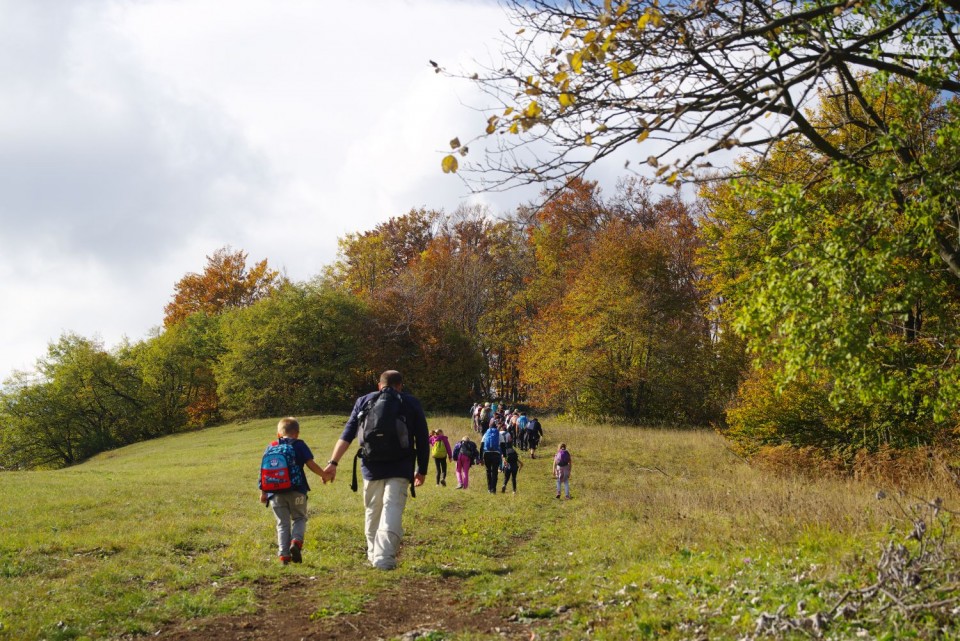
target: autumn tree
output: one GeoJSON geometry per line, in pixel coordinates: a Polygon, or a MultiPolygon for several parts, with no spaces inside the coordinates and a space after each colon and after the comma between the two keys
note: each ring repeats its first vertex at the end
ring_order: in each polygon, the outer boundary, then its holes
{"type": "MultiPolygon", "coordinates": [[[[367,344],[370,350],[366,358],[371,380],[378,371],[389,368],[400,368],[420,398],[435,407],[454,408],[470,402],[470,391],[482,369],[469,328],[475,315],[468,312],[471,302],[465,287],[471,275],[469,258],[449,243],[449,234],[438,239],[438,229],[446,218],[442,213],[420,209],[381,224],[370,231],[349,235],[341,241],[339,259],[328,272],[327,280],[335,286],[359,297],[367,306],[367,314],[372,323],[367,344]],[[454,261],[448,261],[454,254],[461,254],[454,261]]],[[[466,249],[475,241],[468,238],[477,231],[465,221],[460,228],[466,249]]]]}
{"type": "MultiPolygon", "coordinates": [[[[556,3],[538,0],[510,3],[519,28],[505,65],[476,75],[476,82],[502,102],[490,115],[481,138],[491,143],[474,186],[486,188],[579,175],[618,149],[636,150],[630,160],[668,182],[706,177],[699,172],[714,153],[738,148],[758,155],[734,171],[758,187],[767,179],[764,198],[778,214],[770,235],[762,240],[775,246],[764,278],[753,281],[739,327],[772,357],[774,350],[787,377],[816,370],[844,376],[839,389],[860,399],[900,397],[904,409],[912,402],[944,419],[958,394],[956,360],[947,354],[934,366],[938,349],[894,367],[884,341],[889,322],[916,340],[937,327],[929,342],[911,340],[911,350],[952,344],[952,330],[943,331],[946,307],[960,288],[960,138],[958,4],[952,1],[772,2],[765,0],[662,3],[652,0],[556,3]],[[787,150],[806,160],[801,172],[782,180],[752,172],[763,166],[764,155],[787,150]],[[928,307],[919,285],[934,274],[943,279],[942,302],[928,307]],[[839,311],[832,321],[824,318],[825,310],[839,311]],[[797,303],[797,313],[789,315],[787,303],[797,303]]],[[[468,140],[473,153],[484,145],[468,140]]]]}
{"type": "Polygon", "coordinates": [[[531,205],[521,208],[520,217],[524,219],[527,241],[532,251],[536,267],[528,285],[527,297],[534,308],[543,308],[562,297],[569,283],[584,265],[588,257],[589,248],[597,233],[610,219],[611,210],[603,202],[598,182],[572,178],[559,189],[547,188],[541,194],[543,202],[540,206],[531,205]]]}
{"type": "MultiPolygon", "coordinates": [[[[525,316],[521,296],[533,260],[521,229],[512,221],[495,219],[484,207],[461,207],[452,214],[440,219],[436,235],[412,270],[417,289],[422,292],[420,308],[422,323],[435,325],[446,338],[444,342],[461,342],[465,345],[453,351],[464,356],[463,366],[473,371],[472,399],[486,398],[491,394],[515,402],[524,398],[520,380],[518,358],[521,328],[525,316]]],[[[470,403],[471,397],[460,398],[461,404],[470,403]]]]}
{"type": "Polygon", "coordinates": [[[914,197],[912,184],[927,183],[925,198],[934,198],[940,211],[928,223],[936,251],[948,269],[960,278],[960,246],[955,216],[958,123],[952,107],[935,143],[926,149],[915,149],[901,135],[901,122],[874,108],[870,84],[888,79],[921,84],[945,100],[958,94],[960,47],[957,2],[941,0],[840,2],[829,1],[772,3],[768,0],[705,2],[693,0],[662,6],[658,0],[589,1],[564,3],[511,1],[511,13],[520,28],[502,66],[472,77],[503,105],[489,116],[483,137],[494,143],[473,182],[478,189],[581,175],[588,167],[622,147],[638,144],[635,165],[644,162],[669,181],[692,177],[701,160],[717,151],[738,148],[764,153],[772,142],[795,137],[831,164],[844,164],[866,170],[875,156],[891,155],[895,160],[897,181],[875,196],[902,210],[914,197]],[[830,91],[840,108],[829,126],[812,121],[807,114],[819,101],[818,90],[830,91]],[[874,134],[867,145],[837,145],[831,127],[848,125],[874,134]]]}
{"type": "Polygon", "coordinates": [[[265,259],[248,268],[247,263],[248,254],[240,250],[233,251],[227,245],[207,257],[207,265],[202,273],[189,273],[176,283],[173,298],[165,308],[164,326],[168,327],[181,321],[192,314],[200,312],[216,314],[228,309],[245,307],[262,298],[278,286],[281,281],[279,272],[269,268],[265,259]]]}
{"type": "Polygon", "coordinates": [[[618,217],[610,210],[601,217],[608,222],[597,228],[584,246],[581,267],[566,274],[568,284],[558,300],[538,311],[530,338],[523,350],[522,370],[537,402],[583,416],[614,418],[636,422],[702,423],[716,417],[717,407],[708,408],[704,400],[709,398],[711,345],[695,256],[699,242],[696,227],[686,205],[677,197],[661,198],[641,219],[618,217]]]}
{"type": "Polygon", "coordinates": [[[405,215],[392,218],[369,231],[352,233],[339,240],[338,260],[326,271],[329,279],[352,293],[368,300],[379,291],[385,291],[416,261],[432,239],[434,225],[440,216],[439,212],[423,209],[413,209],[405,215]]]}

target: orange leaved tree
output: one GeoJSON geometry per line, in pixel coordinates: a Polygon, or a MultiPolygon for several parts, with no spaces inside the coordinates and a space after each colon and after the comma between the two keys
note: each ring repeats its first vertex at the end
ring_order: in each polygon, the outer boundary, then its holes
{"type": "Polygon", "coordinates": [[[241,250],[232,251],[228,245],[207,256],[207,265],[202,273],[189,273],[176,283],[173,299],[165,308],[164,326],[168,327],[180,322],[193,313],[201,312],[215,314],[227,309],[245,307],[262,298],[279,286],[281,279],[279,272],[269,268],[265,259],[248,268],[246,263],[248,254],[241,250]]]}

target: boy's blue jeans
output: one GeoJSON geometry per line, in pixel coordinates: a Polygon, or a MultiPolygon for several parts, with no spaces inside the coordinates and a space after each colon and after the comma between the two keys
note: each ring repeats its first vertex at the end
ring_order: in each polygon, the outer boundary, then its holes
{"type": "Polygon", "coordinates": [[[279,556],[290,557],[290,547],[292,539],[303,542],[308,518],[307,509],[307,495],[299,492],[283,492],[272,495],[269,504],[277,520],[277,533],[279,556]]]}

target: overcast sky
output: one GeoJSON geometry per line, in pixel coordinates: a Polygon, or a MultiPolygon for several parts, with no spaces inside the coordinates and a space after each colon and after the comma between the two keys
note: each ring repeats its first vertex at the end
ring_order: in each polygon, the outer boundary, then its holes
{"type": "MultiPolygon", "coordinates": [[[[500,31],[511,31],[502,8],[494,2],[443,0],[367,0],[359,4],[299,0],[0,0],[0,279],[4,312],[0,316],[0,377],[32,365],[64,331],[101,339],[109,349],[122,339],[141,340],[159,324],[176,282],[186,273],[201,271],[207,255],[226,245],[249,252],[251,262],[265,258],[295,280],[308,280],[334,259],[337,239],[422,206],[451,212],[469,196],[459,179],[440,173],[440,161],[452,136],[467,138],[483,129],[484,118],[465,106],[479,103],[470,86],[432,73],[431,58],[453,69],[495,57],[500,31]]],[[[513,192],[484,198],[499,212],[533,197],[532,193],[513,192]]]]}

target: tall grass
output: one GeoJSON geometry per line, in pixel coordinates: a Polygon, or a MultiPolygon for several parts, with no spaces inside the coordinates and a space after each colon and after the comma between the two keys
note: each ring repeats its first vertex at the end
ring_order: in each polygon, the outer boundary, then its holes
{"type": "MultiPolygon", "coordinates": [[[[803,599],[811,609],[829,597],[823,587],[860,582],[860,558],[874,553],[897,513],[890,500],[877,501],[875,487],[848,481],[772,477],[743,463],[711,432],[580,426],[547,422],[543,459],[524,460],[517,494],[487,494],[482,467],[474,467],[468,492],[434,486],[432,472],[405,514],[406,535],[398,572],[381,574],[364,565],[361,497],[349,491],[349,459],[343,462],[336,483],[324,486],[313,476],[305,563],[281,568],[275,559],[273,516],[257,501],[256,476],[261,449],[274,433],[275,419],[230,425],[156,440],[101,455],[81,466],[53,472],[8,472],[0,475],[0,638],[25,639],[109,638],[125,634],[150,634],[174,620],[256,611],[254,586],[296,576],[317,578],[313,608],[325,615],[360,610],[376,600],[376,593],[403,576],[445,576],[462,578],[456,598],[466,608],[503,607],[533,621],[544,636],[562,638],[691,638],[701,633],[713,638],[737,638],[750,631],[758,613],[803,599]],[[572,501],[555,500],[550,457],[562,439],[573,453],[572,501]]],[[[343,425],[343,416],[301,418],[301,436],[324,462],[343,425]]],[[[467,418],[439,417],[430,421],[454,440],[470,431],[467,418]]],[[[920,495],[938,494],[956,506],[958,495],[952,487],[913,488],[920,495]]]]}

